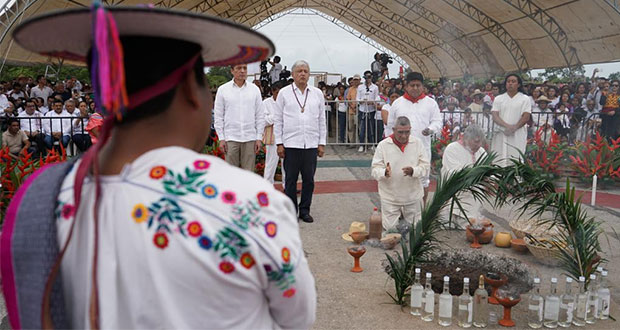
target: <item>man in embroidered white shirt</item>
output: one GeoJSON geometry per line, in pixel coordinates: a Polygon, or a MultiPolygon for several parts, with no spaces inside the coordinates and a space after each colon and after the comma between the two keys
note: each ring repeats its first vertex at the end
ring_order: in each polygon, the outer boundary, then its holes
{"type": "Polygon", "coordinates": [[[246,82],[247,76],[247,64],[241,64],[230,67],[234,79],[219,87],[216,95],[214,108],[215,128],[220,140],[220,145],[226,154],[226,161],[230,164],[254,172],[255,156],[261,147],[261,143],[265,122],[261,106],[262,102],[261,92],[257,86],[246,82]]]}
{"type": "MultiPolygon", "coordinates": [[[[427,159],[431,159],[431,135],[441,131],[442,127],[442,117],[437,102],[423,93],[423,74],[416,72],[410,72],[405,78],[405,94],[393,103],[389,113],[387,125],[393,127],[396,119],[401,116],[405,116],[410,120],[412,128],[411,134],[421,140],[425,150],[427,159]]],[[[430,180],[428,175],[421,180],[424,187],[424,201],[426,201],[430,180]]]]}
{"type": "Polygon", "coordinates": [[[372,175],[378,182],[379,193],[381,201],[382,224],[385,231],[393,230],[396,226],[401,215],[409,223],[415,223],[420,219],[422,200],[424,193],[421,180],[428,175],[430,167],[429,159],[426,155],[422,142],[411,134],[411,124],[407,116],[401,116],[396,119],[393,129],[393,134],[381,141],[376,148],[372,163],[372,175]]]}
{"type": "Polygon", "coordinates": [[[531,110],[531,103],[528,96],[521,92],[522,88],[522,78],[516,74],[510,74],[505,78],[504,85],[506,89],[506,93],[497,96],[493,103],[493,107],[491,111],[496,130],[493,137],[491,145],[491,149],[498,154],[497,163],[504,166],[509,164],[508,158],[520,159],[520,152],[525,153],[527,139],[527,132],[526,123],[530,120],[531,110]]]}
{"type": "Polygon", "coordinates": [[[356,98],[359,104],[358,118],[359,136],[359,141],[361,145],[358,150],[360,152],[364,152],[364,145],[374,143],[375,129],[376,122],[375,119],[375,113],[378,105],[374,102],[378,99],[379,93],[378,87],[372,81],[372,73],[367,70],[364,74],[365,83],[357,87],[357,96],[356,98]]]}
{"type": "Polygon", "coordinates": [[[310,214],[310,209],[314,187],[314,176],[318,157],[322,157],[324,153],[324,147],[326,143],[326,120],[324,108],[325,99],[321,90],[308,84],[310,70],[307,62],[301,60],[296,62],[291,69],[294,83],[280,90],[276,102],[274,122],[274,131],[278,154],[284,161],[284,166],[286,174],[285,183],[285,193],[293,202],[301,220],[309,223],[313,222],[313,218],[310,214]],[[302,176],[301,202],[297,202],[296,184],[300,172],[302,176]]]}

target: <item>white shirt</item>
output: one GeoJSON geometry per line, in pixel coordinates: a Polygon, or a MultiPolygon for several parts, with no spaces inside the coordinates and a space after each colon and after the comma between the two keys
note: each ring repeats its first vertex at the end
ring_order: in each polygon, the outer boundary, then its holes
{"type": "Polygon", "coordinates": [[[326,144],[326,118],[323,104],[325,103],[324,97],[321,90],[312,86],[307,86],[305,92],[302,94],[299,88],[294,83],[281,89],[276,100],[276,114],[274,118],[274,131],[276,144],[282,144],[287,148],[311,149],[326,144]],[[303,106],[305,101],[304,113],[302,112],[300,104],[303,106]]]}
{"type": "Polygon", "coordinates": [[[378,181],[378,190],[381,200],[388,203],[401,205],[408,204],[421,200],[424,194],[422,183],[420,179],[428,176],[430,168],[429,158],[426,157],[424,147],[420,140],[410,135],[409,141],[404,150],[404,152],[393,142],[392,138],[385,138],[377,145],[372,162],[372,177],[378,181]],[[413,167],[413,176],[404,176],[401,168],[413,167]],[[391,177],[385,177],[385,170],[388,162],[391,168],[391,177]]]}
{"type": "Polygon", "coordinates": [[[2,115],[5,115],[4,110],[8,108],[10,106],[9,103],[7,96],[4,94],[0,94],[0,112],[2,112],[2,115]]]}
{"type": "Polygon", "coordinates": [[[226,141],[245,142],[261,140],[265,124],[264,121],[264,115],[261,111],[262,98],[260,91],[256,85],[245,82],[243,86],[239,87],[231,80],[218,88],[216,96],[214,109],[215,121],[215,126],[219,139],[226,141]]]}
{"type": "Polygon", "coordinates": [[[337,106],[338,112],[346,112],[348,108],[348,105],[345,98],[343,96],[343,99],[341,100],[337,98],[333,101],[337,102],[337,106]]]}
{"type": "MultiPolygon", "coordinates": [[[[293,203],[259,175],[230,166],[220,159],[178,147],[167,147],[149,151],[124,167],[120,175],[101,176],[101,194],[99,210],[98,279],[100,325],[101,329],[249,329],[310,328],[315,319],[316,295],[314,281],[304,255],[293,203]],[[190,175],[197,179],[187,180],[190,175]]],[[[92,219],[95,189],[93,182],[87,178],[82,189],[82,203],[76,213],[72,212],[74,180],[79,160],[64,180],[58,199],[57,235],[60,246],[66,242],[71,224],[75,221],[73,236],[61,264],[63,290],[70,328],[89,328],[89,301],[92,283],[92,257],[94,250],[94,228],[92,219]]]]}
{"type": "Polygon", "coordinates": [[[261,105],[265,120],[265,126],[273,125],[274,124],[274,120],[276,103],[272,96],[262,101],[261,105]]]}
{"type": "Polygon", "coordinates": [[[427,96],[415,103],[413,103],[402,96],[395,100],[390,109],[387,126],[393,127],[397,118],[403,116],[407,117],[411,123],[411,135],[421,140],[425,148],[427,158],[431,160],[431,135],[425,136],[421,132],[427,128],[431,129],[432,133],[436,133],[441,131],[443,123],[439,107],[436,101],[427,95],[427,96]]]}
{"type": "MultiPolygon", "coordinates": [[[[520,92],[511,97],[506,93],[497,96],[494,101],[493,105],[492,112],[498,112],[501,119],[509,125],[513,125],[517,124],[524,113],[531,113],[531,104],[528,96],[520,92]]],[[[494,134],[491,147],[498,155],[498,161],[504,158],[519,158],[519,151],[525,152],[527,137],[527,125],[525,125],[515,131],[512,135],[508,136],[498,133],[494,134]]],[[[503,127],[495,123],[494,128],[499,131],[503,131],[503,127]]],[[[506,161],[504,164],[508,164],[506,161]]]]}
{"type": "Polygon", "coordinates": [[[279,63],[275,63],[271,68],[269,72],[269,75],[272,83],[277,82],[280,78],[280,74],[282,70],[282,65],[279,63]]]}
{"type": "MultiPolygon", "coordinates": [[[[387,123],[384,123],[384,136],[386,137],[390,136],[393,132],[392,130],[393,126],[388,126],[387,123]]],[[[388,113],[388,117],[389,119],[389,114],[391,109],[391,105],[387,103],[383,105],[381,110],[383,111],[387,111],[388,113]]]]}
{"type": "Polygon", "coordinates": [[[45,115],[48,111],[49,113],[49,108],[46,106],[42,106],[38,108],[39,112],[43,115],[45,115]]]}
{"type": "Polygon", "coordinates": [[[74,116],[63,110],[60,114],[59,114],[54,111],[50,111],[43,116],[44,119],[42,120],[43,134],[50,135],[54,132],[62,132],[62,135],[70,135],[72,128],[72,119],[68,117],[72,117],[74,116]],[[66,117],[62,119],[58,117],[66,117]],[[57,118],[55,119],[47,119],[49,118],[57,118]]]}
{"type": "Polygon", "coordinates": [[[31,89],[30,94],[31,98],[37,97],[41,97],[44,101],[44,105],[47,106],[48,98],[52,93],[53,95],[53,90],[49,87],[47,86],[43,86],[43,88],[41,88],[37,85],[31,89]]]}
{"type": "MultiPolygon", "coordinates": [[[[357,87],[357,101],[376,101],[379,97],[379,90],[376,84],[371,83],[369,86],[362,84],[357,87]]],[[[364,113],[376,111],[376,102],[367,103],[363,102],[359,102],[359,111],[364,113]]]]}
{"type": "Polygon", "coordinates": [[[20,119],[20,126],[21,130],[27,133],[33,133],[37,131],[40,133],[42,132],[42,124],[41,119],[42,115],[39,111],[34,111],[32,115],[26,114],[28,112],[24,111],[18,114],[18,119],[20,119]],[[26,119],[28,118],[37,118],[35,119],[26,119]]]}

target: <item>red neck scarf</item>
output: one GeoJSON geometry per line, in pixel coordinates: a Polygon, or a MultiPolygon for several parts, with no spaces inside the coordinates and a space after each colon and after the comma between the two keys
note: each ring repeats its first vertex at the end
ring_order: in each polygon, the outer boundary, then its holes
{"type": "MultiPolygon", "coordinates": [[[[403,153],[408,143],[408,141],[405,143],[404,144],[399,142],[394,136],[394,134],[392,134],[389,136],[396,145],[397,146],[398,146],[403,153]]],[[[407,95],[406,93],[405,95],[407,95]]]]}
{"type": "Polygon", "coordinates": [[[404,96],[404,98],[415,104],[416,103],[420,100],[427,96],[425,95],[427,94],[422,93],[416,98],[411,97],[406,91],[403,96],[404,96]]]}

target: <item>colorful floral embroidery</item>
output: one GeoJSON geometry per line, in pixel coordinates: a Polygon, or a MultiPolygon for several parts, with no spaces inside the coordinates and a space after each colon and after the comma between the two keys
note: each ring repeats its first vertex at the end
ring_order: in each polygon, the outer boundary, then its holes
{"type": "Polygon", "coordinates": [[[231,204],[235,204],[236,202],[236,195],[235,193],[230,191],[227,191],[222,194],[222,200],[224,203],[231,204]]]}
{"type": "Polygon", "coordinates": [[[244,237],[231,228],[226,227],[220,230],[216,236],[216,241],[214,246],[214,250],[220,252],[220,256],[222,259],[227,258],[231,258],[235,260],[239,260],[240,256],[247,250],[248,244],[244,237]]]}
{"type": "Polygon", "coordinates": [[[74,205],[70,204],[64,204],[62,207],[62,217],[65,219],[69,219],[75,215],[76,210],[74,205]]]}
{"type": "Polygon", "coordinates": [[[277,224],[271,221],[265,224],[265,231],[268,237],[272,238],[276,236],[277,232],[277,224]]]}
{"type": "Polygon", "coordinates": [[[247,269],[250,269],[255,263],[254,259],[250,253],[249,252],[245,252],[241,257],[240,260],[241,264],[247,269]]]}
{"type": "Polygon", "coordinates": [[[168,245],[169,240],[168,239],[167,235],[164,233],[159,232],[154,235],[153,240],[154,244],[158,247],[162,249],[166,248],[168,245]]]}
{"type": "Polygon", "coordinates": [[[209,250],[212,246],[212,241],[208,237],[203,235],[198,240],[199,246],[204,249],[207,250],[209,250]]]}
{"type": "Polygon", "coordinates": [[[193,237],[199,237],[202,233],[203,230],[201,224],[197,221],[192,221],[194,222],[190,222],[187,227],[188,234],[193,237]]]}
{"type": "Polygon", "coordinates": [[[261,226],[263,223],[263,219],[260,215],[260,208],[256,202],[252,201],[249,201],[244,204],[240,204],[233,205],[232,210],[232,214],[231,219],[233,223],[245,230],[249,228],[250,225],[257,227],[261,226]]]}
{"type": "Polygon", "coordinates": [[[220,270],[225,273],[228,274],[234,271],[235,269],[234,265],[231,263],[227,261],[222,261],[219,265],[220,270]]]}
{"type": "Polygon", "coordinates": [[[150,177],[154,179],[161,179],[165,175],[167,171],[166,167],[162,166],[155,166],[157,167],[153,167],[150,172],[150,177]]]}
{"type": "Polygon", "coordinates": [[[207,184],[201,188],[202,195],[207,198],[211,199],[217,197],[218,193],[217,189],[214,185],[210,184],[207,184]]]}
{"type": "Polygon", "coordinates": [[[290,260],[290,252],[288,248],[284,247],[281,252],[282,258],[284,261],[284,262],[288,263],[290,260]]]}
{"type": "Polygon", "coordinates": [[[296,292],[295,288],[291,288],[287,290],[283,293],[283,297],[290,298],[294,296],[296,292]]]}
{"type": "Polygon", "coordinates": [[[278,271],[273,269],[270,265],[266,264],[265,263],[264,268],[267,273],[268,278],[270,282],[275,282],[275,286],[283,292],[283,296],[287,298],[291,297],[295,294],[295,290],[293,286],[295,282],[294,274],[292,275],[294,268],[289,262],[282,264],[282,269],[278,271]]]}
{"type": "Polygon", "coordinates": [[[259,204],[261,207],[265,207],[269,205],[269,200],[267,194],[264,192],[259,192],[257,195],[257,199],[259,204]]]}
{"type": "Polygon", "coordinates": [[[131,214],[135,222],[140,223],[144,221],[148,218],[148,211],[146,207],[142,204],[139,204],[135,205],[131,214]]]}
{"type": "Polygon", "coordinates": [[[197,193],[200,188],[205,182],[199,179],[207,172],[202,171],[196,171],[187,167],[186,167],[184,171],[184,176],[180,173],[176,173],[172,170],[168,169],[165,177],[163,182],[164,188],[168,193],[179,196],[183,196],[192,193],[197,193]]]}
{"type": "Polygon", "coordinates": [[[198,170],[205,170],[209,168],[210,167],[210,163],[208,161],[202,160],[196,160],[193,164],[195,169],[198,170]]]}
{"type": "Polygon", "coordinates": [[[171,226],[175,226],[175,229],[184,236],[187,236],[184,228],[187,221],[186,220],[183,215],[183,211],[176,200],[167,197],[163,197],[157,202],[152,203],[148,209],[149,218],[148,223],[148,227],[149,229],[156,224],[156,231],[167,231],[168,233],[172,233],[171,226]]]}

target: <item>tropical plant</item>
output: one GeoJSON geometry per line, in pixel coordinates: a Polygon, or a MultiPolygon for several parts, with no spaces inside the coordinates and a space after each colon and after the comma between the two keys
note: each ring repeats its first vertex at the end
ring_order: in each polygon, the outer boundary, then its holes
{"type": "Polygon", "coordinates": [[[555,178],[559,177],[559,173],[560,163],[564,154],[565,143],[561,143],[560,136],[554,132],[556,131],[551,131],[551,135],[548,142],[543,138],[544,126],[538,129],[535,133],[530,146],[527,160],[530,166],[539,168],[547,175],[551,178],[555,178]]]}
{"type": "Polygon", "coordinates": [[[620,149],[620,137],[610,143],[597,132],[594,139],[588,138],[586,142],[577,144],[575,147],[577,151],[577,156],[570,156],[572,163],[572,167],[582,174],[585,179],[590,179],[595,173],[601,182],[612,181],[615,179],[620,179],[620,149]]]}

